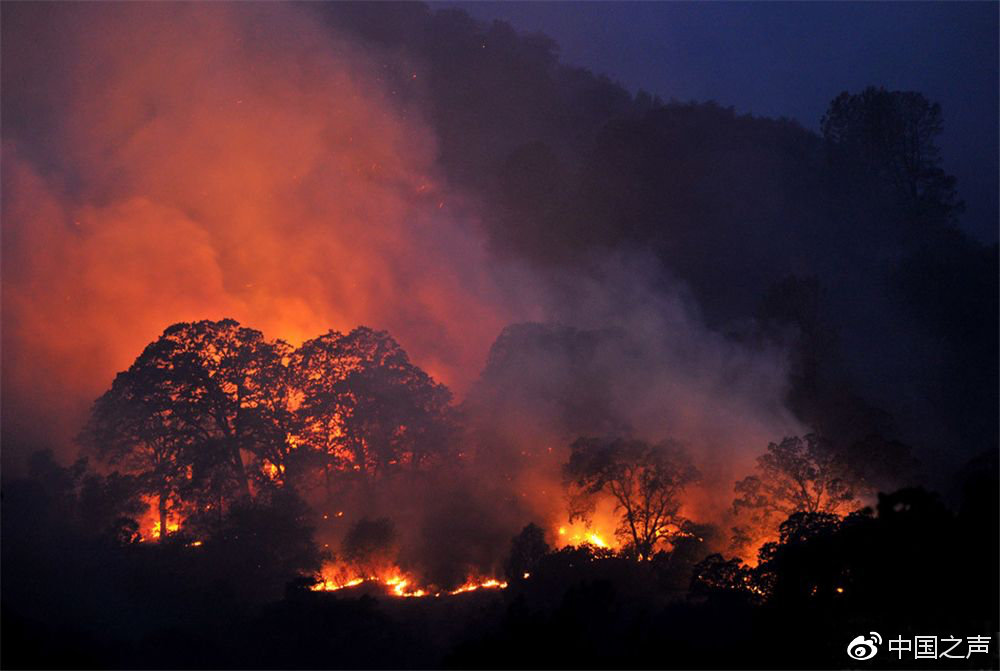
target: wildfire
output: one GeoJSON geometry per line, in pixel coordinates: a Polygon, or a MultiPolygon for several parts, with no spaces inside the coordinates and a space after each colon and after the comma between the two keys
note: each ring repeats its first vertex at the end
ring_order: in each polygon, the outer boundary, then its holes
{"type": "MultiPolygon", "coordinates": [[[[161,535],[161,527],[159,521],[154,521],[150,534],[152,538],[159,539],[161,535]]],[[[179,522],[167,520],[167,533],[169,534],[177,532],[180,528],[179,522]]]]}
{"type": "MultiPolygon", "coordinates": [[[[155,496],[144,496],[143,501],[147,507],[145,513],[138,519],[141,542],[150,539],[159,540],[161,536],[161,524],[158,514],[158,498],[155,496]]],[[[175,517],[168,513],[167,522],[167,531],[168,535],[179,531],[180,527],[180,521],[175,517]]]]}
{"type": "Polygon", "coordinates": [[[262,470],[269,479],[273,481],[279,481],[282,474],[282,469],[277,465],[265,460],[262,466],[262,470]]]}
{"type": "Polygon", "coordinates": [[[455,595],[480,589],[504,589],[508,586],[508,582],[502,582],[495,579],[489,579],[487,580],[478,582],[474,581],[471,581],[448,593],[452,595],[455,595]]]}
{"type": "Polygon", "coordinates": [[[367,583],[382,585],[390,595],[406,598],[416,598],[430,596],[439,597],[444,594],[453,596],[482,589],[505,589],[509,583],[493,578],[469,578],[464,584],[450,591],[444,592],[416,586],[416,580],[395,567],[382,575],[370,575],[366,577],[353,576],[347,580],[344,567],[325,566],[320,582],[311,587],[311,591],[336,591],[346,588],[354,587],[367,583]]]}
{"type": "Polygon", "coordinates": [[[601,548],[610,548],[614,547],[613,543],[605,540],[605,536],[586,525],[576,524],[569,527],[564,526],[560,526],[557,531],[558,542],[567,545],[574,545],[589,544],[601,548]]]}
{"type": "MultiPolygon", "coordinates": [[[[148,507],[147,512],[138,519],[140,534],[139,542],[144,542],[150,540],[159,541],[162,535],[161,524],[158,514],[158,501],[155,495],[143,498],[148,507]]],[[[184,517],[178,517],[177,510],[169,510],[166,526],[168,536],[176,533],[182,529],[184,517]]],[[[186,543],[186,547],[193,548],[202,547],[203,541],[197,539],[186,543]]],[[[206,510],[211,507],[207,505],[206,510]]]]}
{"type": "MultiPolygon", "coordinates": [[[[335,580],[325,578],[310,588],[314,591],[336,591],[345,588],[356,586],[362,584],[367,579],[361,578],[357,578],[349,580],[343,583],[336,582],[335,580]]],[[[373,580],[377,578],[372,577],[373,580]]]]}
{"type": "Polygon", "coordinates": [[[393,577],[383,581],[385,585],[392,587],[392,593],[401,597],[421,597],[426,595],[425,591],[421,589],[418,589],[414,591],[407,591],[406,588],[410,581],[401,577],[393,577]]]}

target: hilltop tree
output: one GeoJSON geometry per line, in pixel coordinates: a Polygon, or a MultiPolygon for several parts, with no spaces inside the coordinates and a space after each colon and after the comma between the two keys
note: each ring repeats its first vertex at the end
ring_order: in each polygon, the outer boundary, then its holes
{"type": "Polygon", "coordinates": [[[681,531],[686,520],[680,513],[681,502],[680,497],[685,487],[697,479],[698,473],[687,456],[675,442],[666,441],[653,445],[640,440],[580,438],[571,445],[571,456],[564,468],[564,477],[570,489],[571,512],[570,519],[588,519],[600,495],[612,495],[622,516],[616,535],[628,543],[632,552],[641,560],[649,559],[658,543],[669,540],[681,531]]]}
{"type": "Polygon", "coordinates": [[[287,450],[285,443],[291,417],[283,400],[285,371],[282,359],[289,349],[283,342],[267,342],[259,331],[240,326],[235,320],[206,321],[177,324],[166,329],[159,339],[149,345],[127,371],[117,374],[111,388],[95,402],[88,425],[80,436],[81,442],[111,464],[117,464],[144,480],[148,493],[158,496],[161,528],[165,536],[168,508],[184,499],[206,497],[218,502],[235,497],[250,499],[250,478],[266,460],[276,464],[287,450]],[[243,455],[256,459],[256,471],[249,470],[243,455]]]}
{"type": "Polygon", "coordinates": [[[226,319],[218,322],[204,321],[191,324],[179,324],[167,330],[163,335],[175,343],[174,359],[180,366],[179,391],[185,395],[177,397],[186,421],[199,435],[198,452],[208,458],[209,465],[221,465],[230,472],[243,497],[249,499],[249,483],[268,462],[280,469],[284,456],[288,453],[287,436],[292,426],[292,418],[286,400],[289,393],[286,360],[292,349],[283,341],[266,341],[260,331],[240,326],[236,321],[226,319]],[[243,454],[256,461],[257,470],[249,469],[243,454]]]}
{"type": "Polygon", "coordinates": [[[757,458],[757,473],[747,476],[736,483],[733,510],[741,524],[734,528],[734,544],[745,545],[758,536],[776,529],[781,520],[797,513],[820,513],[842,515],[857,509],[861,504],[857,497],[866,491],[867,487],[848,462],[832,449],[830,444],[814,433],[804,437],[787,437],[779,443],[770,443],[765,454],[757,458]]]}
{"type": "Polygon", "coordinates": [[[957,199],[955,179],[941,169],[940,149],[935,142],[943,129],[941,107],[916,92],[890,91],[883,88],[869,87],[858,94],[842,93],[832,101],[821,122],[822,133],[829,146],[832,159],[861,169],[864,173],[889,186],[914,214],[930,219],[946,220],[961,211],[962,205],[957,199]]]}
{"type": "Polygon", "coordinates": [[[291,357],[291,366],[301,401],[296,411],[298,431],[295,439],[308,450],[323,457],[326,474],[339,470],[353,470],[373,479],[388,469],[405,465],[419,466],[444,449],[451,437],[450,391],[409,361],[405,352],[389,334],[361,327],[346,335],[333,331],[303,344],[291,357]]]}

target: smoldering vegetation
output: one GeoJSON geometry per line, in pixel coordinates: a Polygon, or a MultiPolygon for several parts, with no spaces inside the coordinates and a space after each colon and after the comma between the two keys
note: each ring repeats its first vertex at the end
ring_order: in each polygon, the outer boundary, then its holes
{"type": "Polygon", "coordinates": [[[423,5],[338,3],[300,6],[4,6],[3,589],[4,664],[38,667],[837,666],[852,635],[875,627],[977,633],[996,631],[996,593],[997,250],[962,233],[961,186],[939,168],[940,109],[919,93],[872,89],[835,96],[817,134],[790,120],[745,116],[712,103],[664,101],[562,63],[551,40],[423,5]],[[905,152],[915,126],[921,157],[905,152]]]}

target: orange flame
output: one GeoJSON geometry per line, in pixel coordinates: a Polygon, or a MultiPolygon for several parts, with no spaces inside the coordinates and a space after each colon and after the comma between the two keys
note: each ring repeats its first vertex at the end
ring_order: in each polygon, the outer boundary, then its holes
{"type": "Polygon", "coordinates": [[[493,578],[469,577],[464,584],[452,590],[445,592],[419,586],[416,578],[395,567],[382,572],[381,575],[372,574],[365,576],[360,576],[350,568],[339,564],[327,563],[322,569],[319,582],[309,588],[313,591],[336,591],[369,583],[385,586],[389,595],[405,598],[416,598],[430,596],[439,597],[443,594],[456,595],[483,589],[505,589],[509,583],[493,578]]]}

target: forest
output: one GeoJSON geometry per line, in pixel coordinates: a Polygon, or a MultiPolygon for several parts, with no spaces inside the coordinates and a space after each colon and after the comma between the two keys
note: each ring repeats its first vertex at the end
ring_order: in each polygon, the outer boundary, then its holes
{"type": "Polygon", "coordinates": [[[243,6],[51,5],[4,4],[2,627],[3,668],[915,668],[921,637],[934,636],[934,668],[998,668],[1000,534],[998,246],[966,233],[960,184],[942,168],[943,107],[923,93],[872,86],[832,94],[816,132],[794,121],[742,114],[712,102],[666,101],[561,61],[553,40],[415,2],[243,6]],[[79,27],[63,54],[50,51],[69,26],[79,27]],[[877,657],[853,646],[879,631],[877,657]]]}

